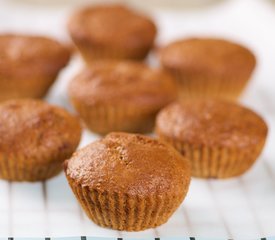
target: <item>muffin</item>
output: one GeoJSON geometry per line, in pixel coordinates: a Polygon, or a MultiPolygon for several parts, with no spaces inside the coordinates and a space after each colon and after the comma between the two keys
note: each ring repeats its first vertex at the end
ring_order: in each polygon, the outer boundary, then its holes
{"type": "Polygon", "coordinates": [[[190,169],[189,162],[170,146],[162,142],[143,135],[123,133],[110,133],[106,137],[87,146],[73,154],[72,158],[65,162],[64,166],[66,177],[76,197],[89,218],[97,224],[101,226],[118,230],[137,231],[155,227],[165,223],[182,202],[188,190],[190,179],[190,169]]]}
{"type": "Polygon", "coordinates": [[[180,153],[191,161],[193,176],[205,178],[227,178],[237,176],[242,174],[250,168],[256,160],[263,149],[268,131],[267,126],[263,119],[258,115],[249,109],[231,102],[212,100],[197,100],[181,103],[174,103],[161,111],[157,117],[156,124],[156,132],[159,138],[173,145],[180,153]]]}
{"type": "Polygon", "coordinates": [[[251,76],[256,64],[256,59],[252,52],[246,48],[238,44],[221,39],[203,38],[192,38],[174,42],[161,49],[159,53],[161,65],[177,79],[181,99],[185,100],[197,98],[220,98],[228,100],[236,100],[242,92],[251,76]]]}
{"type": "Polygon", "coordinates": [[[152,130],[157,112],[166,105],[176,99],[177,95],[177,91],[175,83],[171,77],[162,71],[150,68],[144,64],[131,62],[120,62],[100,61],[88,67],[73,79],[69,85],[69,95],[75,108],[90,130],[101,134],[105,134],[114,131],[139,132],[147,132],[152,130]]]}
{"type": "Polygon", "coordinates": [[[86,61],[90,62],[96,59],[126,59],[141,60],[145,58],[153,45],[156,36],[157,30],[155,25],[151,19],[136,12],[122,5],[115,5],[99,5],[86,7],[74,13],[70,19],[68,24],[68,28],[72,39],[80,51],[86,61]]]}
{"type": "Polygon", "coordinates": [[[78,145],[81,134],[81,130],[79,122],[76,118],[63,109],[50,105],[39,100],[21,99],[16,100],[10,100],[0,104],[0,178],[12,181],[36,181],[45,180],[58,174],[62,169],[62,164],[64,160],[70,157],[78,145]]]}
{"type": "Polygon", "coordinates": [[[56,78],[59,72],[68,62],[70,58],[70,52],[68,48],[56,41],[45,37],[39,36],[16,35],[12,34],[0,35],[0,101],[19,98],[40,98],[44,96],[56,78]]]}

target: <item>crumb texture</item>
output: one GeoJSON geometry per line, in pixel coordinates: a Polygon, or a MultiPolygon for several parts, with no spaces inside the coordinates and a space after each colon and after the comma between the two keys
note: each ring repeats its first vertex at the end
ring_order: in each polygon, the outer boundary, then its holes
{"type": "Polygon", "coordinates": [[[175,103],[162,110],[157,117],[156,126],[157,132],[164,137],[181,141],[184,143],[194,144],[198,146],[202,145],[207,146],[241,148],[246,149],[244,148],[256,146],[264,141],[266,137],[268,129],[266,124],[260,116],[249,109],[233,103],[222,101],[211,100],[201,101],[196,101],[181,103],[175,103]]]}
{"type": "Polygon", "coordinates": [[[38,100],[12,100],[4,102],[0,106],[0,155],[17,155],[27,159],[36,159],[37,164],[53,161],[57,161],[61,162],[65,159],[56,159],[59,153],[67,153],[67,157],[69,157],[77,146],[79,142],[81,134],[81,130],[79,122],[75,117],[71,115],[66,111],[58,107],[55,107],[38,100]]]}
{"type": "Polygon", "coordinates": [[[187,188],[190,180],[189,162],[181,156],[171,147],[160,141],[144,136],[136,134],[116,133],[111,133],[103,139],[95,142],[76,152],[68,162],[65,171],[67,176],[75,182],[83,187],[87,187],[102,192],[115,193],[113,192],[128,194],[132,196],[149,196],[152,194],[177,193],[182,194],[183,189],[187,188]]]}

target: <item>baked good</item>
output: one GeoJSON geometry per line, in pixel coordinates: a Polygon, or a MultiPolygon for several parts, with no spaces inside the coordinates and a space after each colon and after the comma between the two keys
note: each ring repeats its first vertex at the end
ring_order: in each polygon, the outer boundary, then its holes
{"type": "Polygon", "coordinates": [[[89,62],[98,59],[131,59],[140,60],[144,59],[153,45],[157,30],[155,25],[151,19],[136,12],[123,5],[114,4],[112,5],[95,5],[86,7],[75,12],[70,19],[68,24],[68,28],[72,39],[80,51],[85,60],[89,62]]]}
{"type": "Polygon", "coordinates": [[[59,72],[68,62],[70,58],[70,50],[58,42],[52,39],[40,36],[36,36],[13,34],[1,34],[0,39],[0,101],[18,98],[40,98],[44,96],[56,78],[59,72]]]}
{"type": "Polygon", "coordinates": [[[174,42],[161,49],[159,53],[161,65],[175,77],[178,81],[179,90],[181,99],[186,100],[194,98],[220,98],[230,100],[236,100],[242,92],[251,76],[252,73],[256,65],[256,59],[252,52],[245,47],[227,40],[208,38],[191,38],[174,42]]]}
{"type": "Polygon", "coordinates": [[[151,131],[155,120],[155,116],[160,109],[172,101],[176,99],[177,95],[176,87],[173,79],[165,73],[156,69],[152,69],[142,63],[128,62],[99,61],[85,68],[80,74],[75,77],[69,85],[69,95],[75,108],[87,126],[90,130],[101,134],[105,134],[112,131],[141,132],[146,132],[151,131]]]}
{"type": "Polygon", "coordinates": [[[72,158],[65,162],[64,166],[67,179],[76,197],[89,218],[97,224],[101,226],[119,230],[134,231],[138,231],[158,226],[166,222],[183,200],[188,190],[190,179],[190,169],[189,162],[185,159],[174,149],[170,146],[162,142],[143,135],[122,133],[110,133],[103,139],[90,144],[82,149],[73,154],[72,158]]]}
{"type": "Polygon", "coordinates": [[[81,134],[81,130],[79,122],[76,118],[63,109],[46,103],[39,100],[21,99],[16,100],[10,100],[0,103],[0,178],[12,181],[34,181],[45,180],[58,174],[62,169],[62,163],[65,159],[69,158],[76,148],[79,142],[81,134]]]}
{"type": "Polygon", "coordinates": [[[187,158],[191,160],[193,176],[207,178],[227,178],[241,175],[251,167],[258,157],[262,150],[267,136],[268,129],[264,120],[252,110],[237,104],[219,100],[192,101],[172,104],[161,111],[157,117],[156,124],[156,134],[163,140],[171,144],[187,158]]]}

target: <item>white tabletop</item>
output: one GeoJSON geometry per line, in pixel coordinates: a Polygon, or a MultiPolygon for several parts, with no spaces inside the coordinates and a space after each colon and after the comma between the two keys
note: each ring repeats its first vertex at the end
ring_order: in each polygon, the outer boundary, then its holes
{"type": "MultiPolygon", "coordinates": [[[[270,131],[267,144],[263,153],[253,168],[241,177],[228,180],[203,180],[193,179],[187,198],[167,223],[157,228],[135,233],[113,231],[99,227],[87,219],[77,203],[67,183],[63,174],[44,183],[9,183],[5,181],[0,181],[0,236],[75,236],[79,235],[127,237],[201,236],[206,237],[224,237],[242,239],[275,235],[275,115],[275,3],[268,0],[222,0],[215,2],[211,5],[198,8],[187,8],[183,7],[184,0],[159,0],[159,7],[156,0],[137,1],[131,0],[131,3],[152,14],[159,26],[158,44],[163,44],[177,38],[191,36],[219,36],[234,40],[245,44],[253,50],[257,56],[258,66],[253,78],[243,97],[242,102],[262,114],[268,123],[270,131]]],[[[47,0],[0,0],[0,32],[11,32],[16,31],[49,35],[65,41],[69,40],[65,27],[68,14],[81,1],[65,0],[61,1],[47,0]]],[[[81,66],[81,59],[76,57],[62,73],[46,98],[50,102],[71,109],[66,94],[66,85],[81,66]]],[[[85,130],[81,143],[81,147],[99,137],[85,130]]]]}

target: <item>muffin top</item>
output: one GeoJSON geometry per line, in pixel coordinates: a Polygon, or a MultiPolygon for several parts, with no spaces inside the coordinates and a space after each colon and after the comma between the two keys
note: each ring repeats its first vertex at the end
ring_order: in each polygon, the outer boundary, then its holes
{"type": "MultiPolygon", "coordinates": [[[[29,65],[33,66],[38,67],[40,66],[50,70],[50,69],[55,70],[61,68],[65,66],[69,60],[70,56],[70,50],[58,42],[52,39],[46,37],[25,35],[6,34],[4,35],[0,35],[0,70],[13,67],[13,69],[17,70],[17,68],[23,65],[25,68],[28,63],[28,70],[30,70],[29,65]]],[[[32,71],[36,68],[31,67],[32,71]]]]}
{"type": "Polygon", "coordinates": [[[236,72],[246,74],[252,72],[256,64],[256,59],[252,52],[246,48],[238,44],[221,39],[203,38],[189,38],[191,39],[180,40],[172,43],[160,50],[160,60],[164,66],[173,69],[179,69],[187,72],[208,72],[214,74],[236,74],[236,72]]]}
{"type": "Polygon", "coordinates": [[[18,154],[43,161],[50,160],[39,156],[55,154],[57,152],[66,151],[69,149],[75,149],[79,142],[81,133],[81,130],[79,122],[76,117],[73,116],[63,109],[55,106],[52,106],[40,100],[33,100],[24,99],[20,100],[10,100],[0,104],[0,154],[18,154]]]}
{"type": "Polygon", "coordinates": [[[242,148],[250,147],[258,144],[264,141],[267,135],[267,126],[263,119],[255,113],[247,108],[230,102],[210,100],[201,101],[197,100],[183,103],[173,103],[161,111],[157,117],[156,124],[156,131],[161,135],[167,136],[170,138],[196,145],[217,146],[223,147],[242,148]]]}
{"type": "Polygon", "coordinates": [[[182,193],[189,183],[190,179],[190,173],[189,162],[170,146],[162,142],[143,135],[122,133],[109,133],[106,137],[87,146],[73,154],[72,158],[65,162],[65,174],[72,179],[78,184],[102,191],[121,193],[132,195],[144,195],[168,193],[182,193]]]}
{"type": "Polygon", "coordinates": [[[135,12],[122,5],[98,5],[84,8],[76,12],[71,18],[68,25],[72,37],[78,39],[96,43],[105,46],[120,46],[126,48],[133,48],[142,46],[144,44],[145,46],[153,42],[157,32],[155,24],[150,19],[135,12]]]}
{"type": "Polygon", "coordinates": [[[143,107],[149,107],[160,108],[174,100],[177,96],[177,90],[173,79],[163,71],[152,69],[144,64],[127,61],[123,62],[100,61],[83,70],[80,74],[73,79],[69,86],[69,94],[72,98],[83,102],[88,105],[105,104],[115,104],[119,102],[126,104],[143,107]]]}

